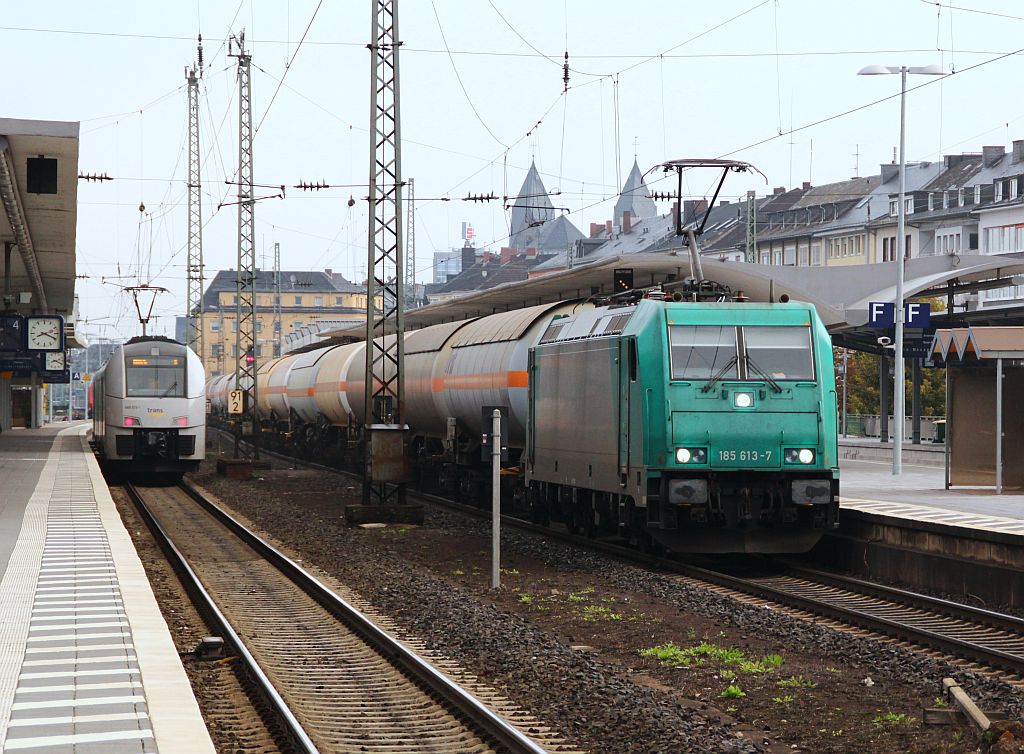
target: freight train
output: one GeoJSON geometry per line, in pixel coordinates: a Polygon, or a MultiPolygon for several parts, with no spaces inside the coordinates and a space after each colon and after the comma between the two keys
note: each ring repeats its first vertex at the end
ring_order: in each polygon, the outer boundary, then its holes
{"type": "Polygon", "coordinates": [[[108,477],[151,482],[170,482],[180,478],[185,472],[196,469],[205,456],[205,396],[206,377],[200,358],[188,347],[171,339],[159,337],[133,338],[114,349],[106,363],[95,375],[91,384],[93,407],[93,446],[108,477]]]}
{"type": "MultiPolygon", "coordinates": [[[[839,482],[834,371],[830,338],[812,306],[805,303],[679,302],[659,293],[628,303],[561,302],[423,328],[405,334],[405,400],[403,420],[410,428],[409,454],[416,485],[437,488],[469,500],[488,500],[489,473],[481,445],[493,407],[506,408],[509,458],[502,476],[503,506],[540,522],[556,521],[593,536],[619,535],[641,545],[687,553],[789,553],[807,551],[825,532],[837,527],[839,482]]],[[[364,343],[350,343],[288,355],[264,363],[257,373],[257,409],[262,442],[279,442],[285,451],[358,467],[358,440],[364,420],[364,343]]],[[[223,416],[234,376],[214,378],[207,388],[214,413],[223,416]]]]}

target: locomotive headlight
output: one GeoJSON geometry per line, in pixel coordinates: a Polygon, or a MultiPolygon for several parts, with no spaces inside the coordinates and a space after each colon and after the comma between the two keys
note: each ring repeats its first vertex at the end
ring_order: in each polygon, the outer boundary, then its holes
{"type": "Polygon", "coordinates": [[[738,408],[748,408],[752,406],[754,402],[754,395],[750,392],[736,392],[734,395],[734,406],[738,408]]]}
{"type": "Polygon", "coordinates": [[[173,425],[176,426],[184,427],[188,425],[187,417],[175,417],[173,421],[173,425]]]}
{"type": "Polygon", "coordinates": [[[676,461],[682,464],[698,463],[702,464],[707,462],[707,452],[705,448],[678,448],[676,451],[676,461]]]}
{"type": "Polygon", "coordinates": [[[810,464],[814,462],[816,455],[814,449],[804,448],[801,449],[791,448],[785,450],[785,462],[791,464],[810,464]]]}

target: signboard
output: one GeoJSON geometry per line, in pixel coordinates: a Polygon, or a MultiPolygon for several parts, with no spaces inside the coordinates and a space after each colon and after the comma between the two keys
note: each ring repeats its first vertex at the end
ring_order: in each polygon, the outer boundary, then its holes
{"type": "Polygon", "coordinates": [[[228,413],[232,415],[242,415],[245,411],[245,390],[230,390],[228,402],[228,413]]]}
{"type": "Polygon", "coordinates": [[[625,291],[632,290],[634,283],[634,270],[631,268],[617,268],[613,270],[613,292],[618,293],[625,291]]]}
{"type": "Polygon", "coordinates": [[[81,376],[81,380],[84,382],[89,382],[91,378],[90,379],[90,374],[86,372],[83,372],[81,376]]]}
{"type": "Polygon", "coordinates": [[[4,315],[0,317],[0,351],[24,351],[25,345],[24,322],[21,316],[15,315],[4,315]]]}
{"type": "MultiPolygon", "coordinates": [[[[930,304],[918,302],[904,302],[904,327],[912,329],[926,329],[930,327],[930,304]]],[[[882,329],[888,329],[895,327],[895,320],[894,316],[895,306],[893,302],[870,302],[868,311],[869,317],[868,324],[872,327],[882,329]]]]}
{"type": "Polygon", "coordinates": [[[509,431],[508,419],[509,411],[508,406],[483,406],[481,410],[481,420],[484,431],[482,435],[481,446],[481,461],[490,461],[493,451],[490,441],[493,424],[493,411],[498,410],[501,415],[499,424],[501,436],[500,461],[507,461],[509,457],[508,449],[509,431]]]}
{"type": "Polygon", "coordinates": [[[82,373],[80,372],[73,372],[72,375],[72,380],[78,382],[82,381],[82,373]]]}

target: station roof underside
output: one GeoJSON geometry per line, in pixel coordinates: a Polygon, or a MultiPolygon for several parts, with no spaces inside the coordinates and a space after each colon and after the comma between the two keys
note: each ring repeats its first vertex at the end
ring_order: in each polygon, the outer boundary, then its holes
{"type": "MultiPolygon", "coordinates": [[[[793,300],[813,303],[837,345],[878,353],[877,330],[867,326],[869,302],[895,300],[896,262],[852,266],[804,267],[750,264],[702,258],[703,276],[744,294],[750,301],[778,301],[784,293],[793,300]]],[[[615,268],[632,268],[636,288],[656,285],[671,280],[682,280],[691,274],[688,250],[676,249],[665,252],[628,254],[519,282],[507,284],[406,312],[406,328],[411,329],[563,300],[611,294],[615,268]]],[[[945,299],[950,290],[959,293],[1011,285],[1010,276],[1024,275],[1024,255],[1012,254],[995,257],[975,255],[926,257],[908,260],[905,269],[904,298],[935,297],[945,299]]],[[[954,321],[976,324],[1024,324],[1024,308],[1010,307],[956,313],[953,320],[944,313],[933,314],[933,325],[943,327],[954,321]]],[[[349,339],[365,337],[365,325],[328,331],[324,336],[349,339]]]]}
{"type": "MultiPolygon", "coordinates": [[[[11,255],[11,271],[3,270],[3,276],[9,275],[14,310],[21,314],[54,313],[71,317],[74,304],[79,138],[78,122],[42,121],[0,118],[0,241],[17,244],[11,255]],[[30,301],[22,301],[21,293],[31,293],[30,301]]],[[[0,268],[3,264],[3,251],[0,243],[0,268]]],[[[0,291],[4,283],[4,276],[0,278],[0,291]]]]}

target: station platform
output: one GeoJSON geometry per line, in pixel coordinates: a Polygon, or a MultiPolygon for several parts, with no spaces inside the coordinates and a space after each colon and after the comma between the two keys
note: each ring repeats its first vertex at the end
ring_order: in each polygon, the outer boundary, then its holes
{"type": "Polygon", "coordinates": [[[928,522],[935,524],[997,532],[1024,537],[1024,490],[1008,490],[998,496],[992,488],[955,488],[947,490],[944,486],[944,445],[904,446],[904,458],[901,475],[897,477],[891,473],[892,455],[891,443],[884,444],[875,439],[844,439],[840,441],[841,495],[841,508],[928,522]]]}
{"type": "Polygon", "coordinates": [[[45,752],[49,754],[133,754],[137,752],[179,752],[211,754],[215,751],[180,660],[141,563],[85,439],[86,423],[50,425],[41,429],[10,430],[0,433],[0,752],[45,752]]]}

